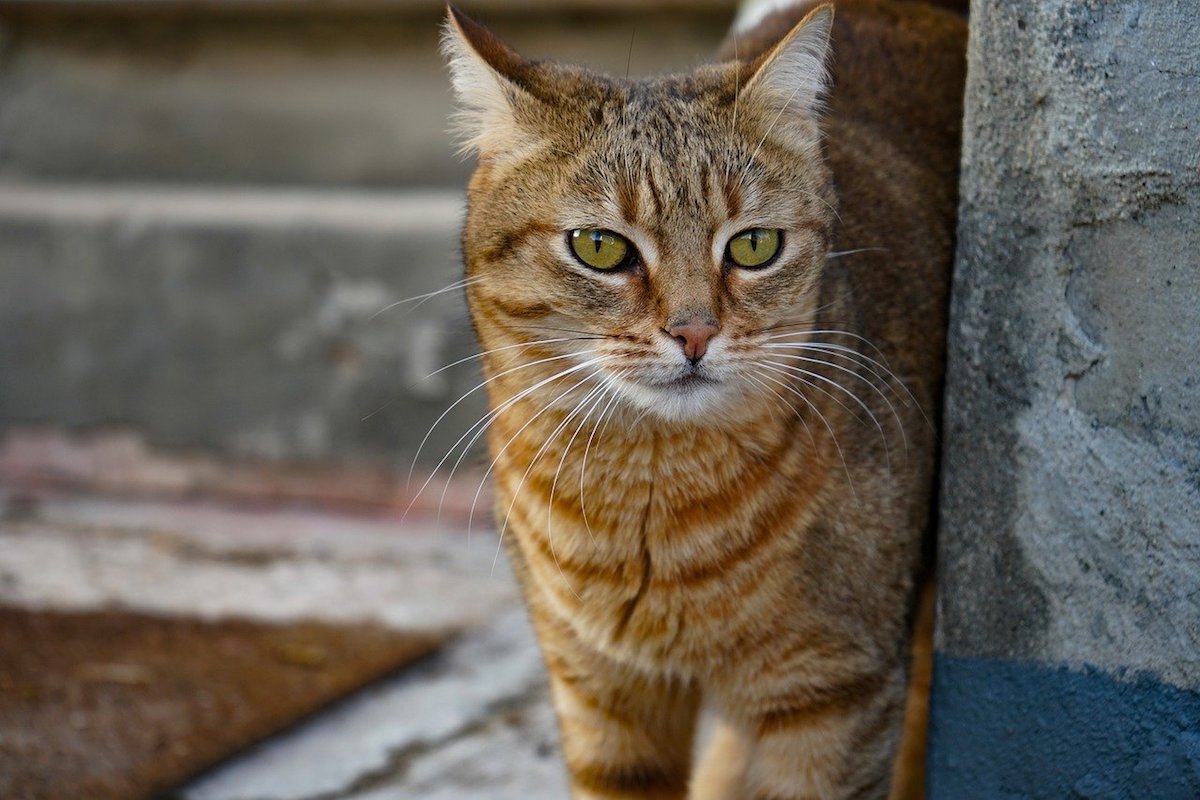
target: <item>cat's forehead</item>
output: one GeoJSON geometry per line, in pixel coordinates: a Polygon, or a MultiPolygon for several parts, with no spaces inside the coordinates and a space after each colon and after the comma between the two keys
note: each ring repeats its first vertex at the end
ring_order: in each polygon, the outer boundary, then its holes
{"type": "Polygon", "coordinates": [[[715,166],[737,156],[739,142],[733,132],[730,114],[721,102],[724,96],[719,87],[684,76],[629,81],[607,93],[596,113],[599,124],[587,132],[585,151],[593,165],[606,164],[625,170],[661,169],[671,173],[695,168],[699,164],[715,166]]]}

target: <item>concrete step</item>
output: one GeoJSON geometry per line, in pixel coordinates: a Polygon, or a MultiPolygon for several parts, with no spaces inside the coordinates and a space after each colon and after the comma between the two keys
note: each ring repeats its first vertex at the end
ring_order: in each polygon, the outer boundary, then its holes
{"type": "MultiPolygon", "coordinates": [[[[2,184],[0,196],[0,429],[46,424],[83,428],[118,426],[136,428],[154,445],[199,447],[252,458],[375,462],[405,468],[429,428],[451,403],[478,383],[474,361],[428,378],[437,368],[473,353],[476,347],[459,290],[407,303],[399,302],[440,290],[462,277],[457,239],[463,198],[456,192],[281,191],[121,186],[45,186],[2,184]]],[[[436,461],[484,411],[481,390],[456,407],[432,434],[422,459],[436,461]]]]}
{"type": "MultiPolygon", "coordinates": [[[[468,171],[445,134],[451,101],[447,74],[436,48],[445,4],[428,0],[321,2],[125,0],[23,1],[0,3],[0,179],[352,185],[361,186],[462,185],[468,171]]],[[[571,58],[611,72],[645,73],[675,70],[702,60],[712,51],[732,15],[733,0],[707,0],[700,4],[583,1],[524,3],[485,0],[465,4],[529,55],[571,58]]]]}
{"type": "Polygon", "coordinates": [[[372,622],[405,631],[464,632],[442,651],[396,676],[369,687],[170,795],[191,800],[318,800],[323,797],[540,799],[565,797],[566,786],[542,662],[505,558],[494,564],[498,536],[478,529],[469,539],[459,521],[448,524],[401,522],[393,515],[342,514],[328,509],[252,508],[209,501],[149,500],[76,493],[23,494],[0,482],[0,604],[27,608],[84,611],[114,607],[174,618],[237,618],[282,623],[313,619],[335,624],[372,622]]]}

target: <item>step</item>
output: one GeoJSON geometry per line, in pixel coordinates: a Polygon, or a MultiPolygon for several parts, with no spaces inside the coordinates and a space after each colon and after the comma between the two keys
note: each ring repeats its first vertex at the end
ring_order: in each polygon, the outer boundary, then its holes
{"type": "MultiPolygon", "coordinates": [[[[406,468],[440,413],[479,382],[474,361],[428,378],[437,368],[475,352],[475,342],[459,291],[394,305],[443,288],[461,278],[458,239],[463,196],[455,191],[395,192],[77,185],[39,186],[0,183],[0,430],[40,425],[134,428],[154,446],[194,447],[267,460],[362,460],[406,468]]],[[[433,464],[484,411],[482,392],[476,392],[451,411],[429,438],[421,461],[433,464]]]]}
{"type": "MultiPolygon", "coordinates": [[[[445,132],[451,107],[448,77],[437,46],[445,4],[420,0],[311,2],[284,0],[88,0],[72,2],[21,0],[0,5],[0,178],[32,180],[197,182],[208,184],[341,185],[391,187],[402,185],[462,186],[468,171],[445,132]]],[[[529,4],[486,0],[466,4],[526,54],[579,60],[607,71],[640,74],[679,69],[706,59],[732,17],[733,0],[708,0],[697,7],[668,2],[607,4],[594,0],[529,4]]]]}

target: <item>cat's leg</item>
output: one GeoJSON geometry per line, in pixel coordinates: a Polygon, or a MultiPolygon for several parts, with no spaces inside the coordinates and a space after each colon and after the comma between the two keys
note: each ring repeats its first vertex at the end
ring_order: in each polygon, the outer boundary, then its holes
{"type": "Polygon", "coordinates": [[[741,796],[745,775],[751,752],[751,740],[746,734],[722,718],[717,723],[694,771],[690,785],[688,800],[738,800],[741,796]]]}
{"type": "Polygon", "coordinates": [[[699,693],[692,684],[633,670],[583,645],[564,626],[538,625],[549,674],[573,799],[582,800],[626,798],[630,800],[682,800],[686,795],[699,693]]]}
{"type": "Polygon", "coordinates": [[[889,668],[853,674],[831,675],[819,682],[769,685],[753,681],[749,691],[732,691],[726,700],[736,712],[737,723],[751,743],[742,792],[735,796],[740,800],[880,800],[888,798],[897,746],[903,723],[906,695],[906,669],[901,664],[889,668]]]}

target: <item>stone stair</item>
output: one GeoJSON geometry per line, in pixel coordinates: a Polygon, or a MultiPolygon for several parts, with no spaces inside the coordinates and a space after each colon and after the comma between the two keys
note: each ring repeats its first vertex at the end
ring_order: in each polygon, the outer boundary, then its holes
{"type": "MultiPolygon", "coordinates": [[[[451,101],[436,42],[443,5],[429,0],[14,0],[0,5],[0,432],[25,426],[132,427],[157,445],[192,447],[269,460],[369,461],[405,466],[440,413],[479,381],[473,364],[429,378],[429,372],[473,352],[473,338],[459,292],[393,305],[447,287],[461,276],[457,238],[469,165],[457,159],[444,131],[451,101]]],[[[730,0],[632,2],[482,0],[464,5],[529,55],[569,57],[612,72],[650,73],[689,66],[710,53],[733,11],[730,0]]],[[[484,409],[478,391],[439,424],[420,459],[433,466],[484,409]]]]}

